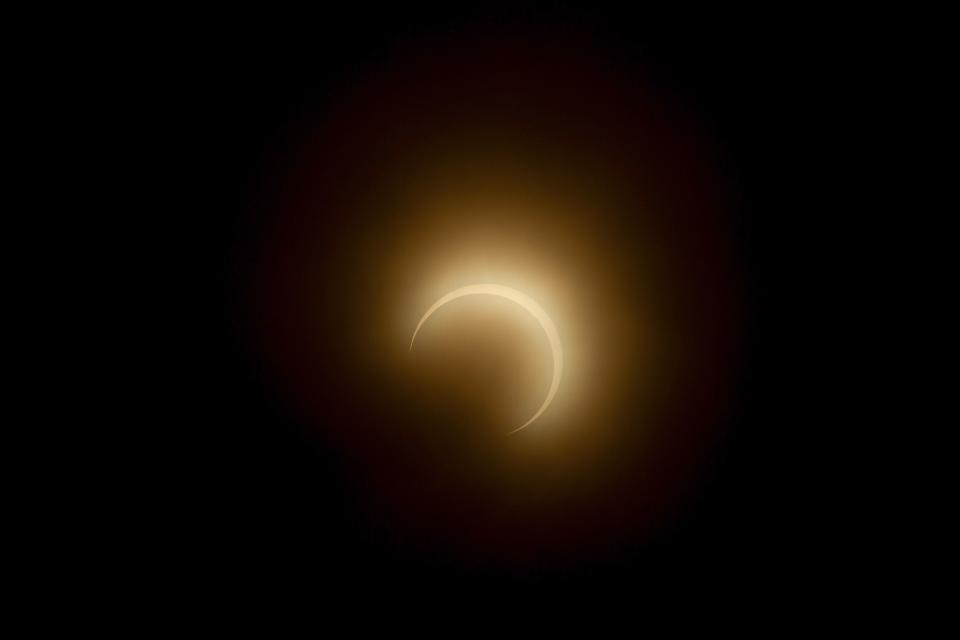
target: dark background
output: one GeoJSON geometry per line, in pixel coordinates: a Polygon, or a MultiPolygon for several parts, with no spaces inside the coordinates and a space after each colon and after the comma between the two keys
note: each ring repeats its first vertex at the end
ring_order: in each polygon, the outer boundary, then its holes
{"type": "Polygon", "coordinates": [[[843,102],[835,89],[844,31],[831,19],[725,11],[690,12],[551,10],[386,10],[326,11],[290,20],[257,15],[179,23],[129,73],[139,87],[133,142],[151,158],[142,166],[150,187],[138,196],[152,215],[142,246],[154,249],[150,289],[160,292],[146,312],[157,322],[155,365],[139,385],[148,391],[131,424],[151,435],[128,458],[132,467],[163,457],[149,477],[149,496],[130,499],[145,508],[146,552],[175,574],[186,589],[242,591],[273,585],[394,593],[414,589],[475,590],[500,594],[511,588],[548,593],[553,589],[700,591],[718,596],[745,584],[771,598],[822,580],[820,571],[841,545],[828,479],[831,442],[840,438],[840,418],[826,410],[836,392],[823,369],[824,312],[837,287],[823,286],[824,229],[845,224],[832,197],[840,197],[833,142],[843,135],[843,102]],[[235,260],[239,229],[271,168],[269,159],[297,119],[334,96],[399,43],[459,29],[562,30],[571,26],[588,30],[646,70],[657,88],[676,98],[710,129],[722,149],[738,198],[736,216],[748,303],[739,391],[732,423],[695,496],[665,532],[596,562],[516,571],[462,567],[435,559],[430,552],[372,531],[353,501],[337,451],[308,434],[274,393],[241,334],[235,260]]]}

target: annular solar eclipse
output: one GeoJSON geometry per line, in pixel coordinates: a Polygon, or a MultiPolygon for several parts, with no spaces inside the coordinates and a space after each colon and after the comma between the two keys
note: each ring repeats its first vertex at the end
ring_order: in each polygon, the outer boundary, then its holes
{"type": "Polygon", "coordinates": [[[461,297],[475,295],[487,295],[498,296],[517,303],[536,319],[548,337],[551,347],[553,367],[551,382],[545,399],[532,417],[510,433],[514,433],[523,429],[529,425],[547,410],[555,395],[559,386],[563,370],[563,352],[558,333],[553,321],[536,301],[516,289],[496,284],[475,284],[459,288],[438,299],[422,316],[411,338],[409,350],[413,349],[414,341],[421,327],[437,309],[461,297]]]}

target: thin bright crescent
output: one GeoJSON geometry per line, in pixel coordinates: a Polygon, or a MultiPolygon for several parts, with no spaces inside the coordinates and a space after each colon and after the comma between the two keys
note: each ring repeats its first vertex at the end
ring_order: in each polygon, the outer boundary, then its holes
{"type": "Polygon", "coordinates": [[[413,348],[414,341],[420,329],[426,321],[437,309],[454,300],[468,295],[492,295],[502,297],[517,303],[531,314],[539,323],[547,335],[551,348],[553,359],[553,373],[550,387],[544,401],[534,415],[523,424],[509,433],[514,433],[526,427],[539,417],[551,403],[559,386],[563,367],[563,354],[558,333],[554,324],[537,302],[528,296],[512,288],[495,284],[475,284],[459,288],[443,296],[429,308],[420,320],[411,338],[409,350],[413,348]]]}

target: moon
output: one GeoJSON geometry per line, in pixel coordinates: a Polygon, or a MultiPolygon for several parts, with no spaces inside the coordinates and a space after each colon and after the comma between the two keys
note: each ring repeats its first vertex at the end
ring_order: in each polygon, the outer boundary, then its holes
{"type": "Polygon", "coordinates": [[[413,345],[418,332],[430,316],[441,307],[450,302],[459,298],[471,295],[491,295],[501,297],[517,303],[534,317],[542,327],[548,338],[551,347],[553,363],[553,370],[551,383],[545,399],[537,411],[524,423],[508,433],[515,433],[525,428],[543,414],[553,400],[559,386],[563,368],[563,353],[558,333],[553,322],[537,302],[523,293],[512,288],[495,284],[475,284],[462,287],[450,292],[439,299],[424,313],[413,334],[408,351],[412,351],[413,345]]]}

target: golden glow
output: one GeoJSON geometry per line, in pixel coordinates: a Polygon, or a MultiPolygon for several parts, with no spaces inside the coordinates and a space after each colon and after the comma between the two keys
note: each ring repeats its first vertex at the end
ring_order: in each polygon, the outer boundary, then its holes
{"type": "Polygon", "coordinates": [[[609,68],[604,60],[522,39],[515,46],[498,37],[421,48],[344,91],[311,121],[299,122],[282,142],[239,246],[251,248],[251,260],[237,260],[251,344],[266,365],[263,374],[292,417],[341,459],[365,518],[394,527],[397,539],[481,566],[547,565],[631,545],[676,513],[735,407],[741,305],[749,299],[741,290],[735,219],[728,208],[737,202],[722,161],[698,123],[662,100],[633,68],[609,68]],[[425,335],[415,355],[411,349],[421,330],[425,335]]]}
{"type": "Polygon", "coordinates": [[[476,284],[459,288],[443,296],[432,305],[421,318],[411,338],[409,350],[412,350],[414,341],[421,327],[434,312],[444,305],[456,299],[471,295],[494,295],[515,302],[531,314],[539,323],[547,335],[551,348],[553,359],[553,370],[551,382],[546,398],[534,415],[523,424],[509,433],[514,433],[526,427],[539,417],[551,403],[558,388],[563,369],[563,353],[558,333],[553,322],[539,304],[528,296],[512,288],[495,284],[476,284]]]}

